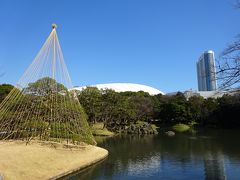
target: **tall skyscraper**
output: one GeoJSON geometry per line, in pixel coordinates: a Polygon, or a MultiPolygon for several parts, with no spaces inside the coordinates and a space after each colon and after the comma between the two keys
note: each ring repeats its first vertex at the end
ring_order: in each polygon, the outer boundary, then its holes
{"type": "Polygon", "coordinates": [[[202,54],[197,62],[197,70],[198,86],[198,90],[201,91],[214,91],[217,89],[216,78],[215,62],[214,53],[213,51],[209,50],[210,51],[206,51],[202,54]]]}

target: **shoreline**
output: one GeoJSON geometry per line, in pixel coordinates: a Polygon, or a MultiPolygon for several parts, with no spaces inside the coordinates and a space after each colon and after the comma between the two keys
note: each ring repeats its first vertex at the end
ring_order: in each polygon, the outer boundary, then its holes
{"type": "Polygon", "coordinates": [[[78,147],[69,148],[65,148],[62,146],[54,146],[47,144],[42,145],[41,143],[32,141],[30,145],[26,145],[26,142],[20,141],[0,141],[0,174],[4,180],[11,179],[19,179],[17,180],[26,179],[56,179],[64,177],[73,173],[84,169],[105,159],[108,155],[108,151],[102,148],[96,146],[88,145],[82,145],[78,147]]]}

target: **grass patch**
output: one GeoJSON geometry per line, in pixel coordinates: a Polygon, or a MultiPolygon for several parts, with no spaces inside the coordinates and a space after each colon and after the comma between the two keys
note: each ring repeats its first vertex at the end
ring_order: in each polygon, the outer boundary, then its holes
{"type": "Polygon", "coordinates": [[[151,124],[151,126],[152,128],[157,130],[159,127],[154,124],[151,124]]]}
{"type": "Polygon", "coordinates": [[[93,129],[103,129],[104,125],[104,123],[100,123],[102,122],[98,123],[94,123],[92,126],[93,129]]]}
{"type": "MultiPolygon", "coordinates": [[[[87,145],[73,146],[68,145],[68,148],[62,144],[56,143],[52,144],[51,142],[42,143],[41,141],[36,141],[32,140],[29,145],[26,146],[26,142],[21,140],[18,141],[14,140],[9,141],[0,141],[0,157],[1,161],[0,166],[0,173],[3,177],[3,179],[15,179],[19,180],[32,179],[56,179],[56,177],[64,179],[62,177],[65,173],[68,174],[78,169],[82,169],[88,166],[93,164],[107,156],[108,153],[107,150],[94,146],[87,145]]],[[[1,175],[0,179],[2,179],[1,175]]]]}
{"type": "Polygon", "coordinates": [[[189,130],[190,129],[190,125],[189,127],[188,125],[179,123],[179,124],[174,125],[174,126],[171,128],[177,132],[185,132],[189,130]]]}
{"type": "Polygon", "coordinates": [[[102,128],[104,127],[104,124],[102,123],[96,123],[92,125],[92,131],[93,135],[98,136],[113,136],[114,134],[114,133],[110,131],[106,128],[102,128]]]}

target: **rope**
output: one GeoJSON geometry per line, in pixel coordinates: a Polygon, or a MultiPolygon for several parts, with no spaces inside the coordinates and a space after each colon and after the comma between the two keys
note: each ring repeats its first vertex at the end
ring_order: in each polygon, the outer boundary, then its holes
{"type": "Polygon", "coordinates": [[[20,139],[24,140],[28,143],[33,139],[37,139],[49,141],[55,141],[65,143],[69,143],[78,144],[82,142],[93,144],[96,144],[86,118],[86,115],[75,93],[68,90],[73,88],[72,82],[66,66],[56,30],[57,25],[52,25],[53,29],[37,55],[17,83],[15,87],[2,102],[0,105],[0,139],[20,139]]]}

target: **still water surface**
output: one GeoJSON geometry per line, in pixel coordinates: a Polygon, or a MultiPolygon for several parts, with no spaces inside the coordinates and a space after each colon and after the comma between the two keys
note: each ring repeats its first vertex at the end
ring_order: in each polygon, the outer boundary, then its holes
{"type": "Polygon", "coordinates": [[[149,179],[153,180],[158,179],[189,179],[193,180],[204,179],[210,180],[233,179],[240,180],[240,130],[207,130],[193,134],[177,134],[173,137],[168,137],[162,134],[154,135],[140,136],[136,135],[118,136],[102,140],[98,145],[108,150],[110,154],[108,158],[102,162],[94,166],[69,177],[66,178],[72,180],[78,179],[85,180],[122,180],[149,179]]]}

